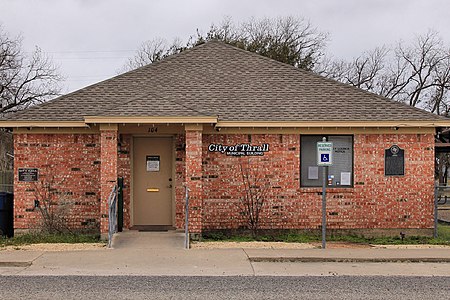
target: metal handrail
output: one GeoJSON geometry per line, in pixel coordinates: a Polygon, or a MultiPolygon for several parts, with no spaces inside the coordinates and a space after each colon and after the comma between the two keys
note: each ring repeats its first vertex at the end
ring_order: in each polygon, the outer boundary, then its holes
{"type": "Polygon", "coordinates": [[[118,189],[117,185],[114,185],[110,194],[108,198],[109,212],[109,217],[108,215],[109,220],[108,239],[108,248],[112,248],[112,240],[113,236],[117,231],[117,193],[118,189]]]}
{"type": "Polygon", "coordinates": [[[185,249],[189,249],[190,247],[189,227],[189,189],[186,185],[185,188],[185,239],[184,243],[185,249]]]}
{"type": "Polygon", "coordinates": [[[442,206],[446,204],[450,198],[450,186],[441,186],[437,185],[436,184],[435,189],[434,198],[435,196],[434,203],[434,230],[433,235],[436,239],[438,236],[438,212],[439,206],[442,206]]]}
{"type": "Polygon", "coordinates": [[[436,190],[437,204],[440,205],[444,205],[448,203],[450,203],[450,186],[435,186],[436,190]]]}

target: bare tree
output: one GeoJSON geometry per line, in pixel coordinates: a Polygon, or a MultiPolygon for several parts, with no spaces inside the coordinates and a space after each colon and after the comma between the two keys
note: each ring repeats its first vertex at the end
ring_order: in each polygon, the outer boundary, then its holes
{"type": "Polygon", "coordinates": [[[257,236],[261,225],[262,211],[267,202],[267,198],[271,188],[270,181],[264,175],[262,161],[258,159],[254,161],[247,157],[245,157],[240,159],[239,167],[240,167],[241,186],[240,186],[242,195],[239,199],[238,206],[241,211],[241,213],[244,217],[248,228],[250,230],[253,237],[257,236]]]}
{"type": "Polygon", "coordinates": [[[37,47],[31,55],[27,56],[22,49],[22,39],[20,36],[13,38],[8,35],[0,25],[0,116],[7,113],[23,109],[35,104],[43,102],[59,94],[60,88],[58,84],[62,78],[58,73],[56,67],[46,55],[37,47]]]}
{"type": "Polygon", "coordinates": [[[396,50],[396,54],[399,60],[405,64],[406,73],[402,84],[399,85],[398,90],[396,94],[396,98],[407,103],[412,106],[417,106],[424,102],[429,102],[434,92],[438,85],[436,77],[439,73],[438,69],[442,67],[442,63],[448,59],[448,53],[445,53],[442,39],[438,36],[437,32],[431,31],[422,36],[418,36],[412,45],[408,47],[400,43],[396,50]]]}
{"type": "Polygon", "coordinates": [[[213,40],[218,40],[235,46],[245,50],[257,53],[302,69],[313,70],[324,55],[324,50],[328,36],[326,33],[321,32],[308,21],[302,18],[288,17],[273,19],[269,18],[257,19],[253,18],[245,22],[236,25],[230,18],[226,18],[218,25],[212,24],[207,33],[203,35],[198,29],[195,35],[191,37],[184,47],[178,42],[169,47],[165,41],[160,39],[155,39],[147,42],[138,49],[134,57],[129,59],[123,70],[129,70],[143,65],[157,61],[169,55],[174,54],[203,43],[213,40]]]}
{"type": "Polygon", "coordinates": [[[43,179],[39,182],[33,184],[35,201],[38,201],[36,207],[40,213],[42,222],[40,230],[46,233],[54,234],[73,233],[72,229],[69,224],[69,219],[70,211],[74,203],[56,189],[55,177],[51,177],[50,180],[43,179]]]}
{"type": "Polygon", "coordinates": [[[328,34],[321,32],[305,19],[288,16],[289,17],[269,18],[265,18],[259,19],[253,18],[238,25],[234,24],[230,18],[225,18],[219,26],[213,24],[205,36],[197,33],[197,39],[192,45],[200,44],[206,41],[214,40],[218,40],[238,47],[294,66],[300,68],[310,70],[314,69],[323,56],[328,34]]]}
{"type": "Polygon", "coordinates": [[[129,58],[127,62],[121,70],[119,70],[119,73],[135,69],[155,62],[159,61],[168,56],[180,52],[183,48],[182,43],[179,39],[175,39],[170,45],[164,38],[154,38],[154,39],[143,42],[138,49],[134,57],[129,58]]]}
{"type": "Polygon", "coordinates": [[[243,48],[242,39],[243,39],[243,35],[233,22],[230,17],[225,17],[218,26],[214,24],[212,24],[208,32],[204,36],[197,31],[197,40],[194,42],[190,41],[190,44],[194,45],[196,44],[203,43],[210,40],[219,40],[229,44],[232,44],[241,48],[243,48]]]}
{"type": "Polygon", "coordinates": [[[385,61],[389,51],[385,46],[381,47],[378,47],[370,51],[365,52],[353,60],[349,62],[342,60],[331,61],[327,60],[321,70],[319,68],[318,72],[324,75],[339,81],[353,85],[353,86],[375,92],[378,92],[380,88],[382,76],[385,66],[385,61]]]}
{"type": "Polygon", "coordinates": [[[288,17],[273,19],[266,18],[262,19],[253,19],[241,25],[241,29],[246,45],[246,50],[251,51],[294,66],[303,69],[312,70],[316,65],[323,55],[323,50],[325,46],[327,38],[327,34],[321,32],[308,21],[302,18],[296,18],[291,16],[288,17]]]}
{"type": "Polygon", "coordinates": [[[378,48],[365,53],[349,62],[341,61],[329,61],[323,65],[321,73],[329,77],[378,94],[387,97],[403,102],[415,107],[423,108],[438,114],[448,115],[450,107],[449,91],[450,83],[450,50],[445,48],[442,40],[437,32],[429,30],[426,34],[416,37],[412,43],[408,44],[401,42],[391,51],[386,47],[378,48]]]}
{"type": "Polygon", "coordinates": [[[12,133],[5,130],[0,129],[0,172],[9,170],[13,170],[13,140],[12,133]]]}
{"type": "Polygon", "coordinates": [[[434,88],[429,98],[426,103],[427,108],[432,112],[449,117],[450,115],[450,101],[449,97],[450,85],[450,50],[446,50],[449,52],[445,56],[439,63],[433,71],[434,84],[434,88]]]}
{"type": "MultiPolygon", "coordinates": [[[[410,43],[399,42],[395,48],[389,50],[385,47],[376,49],[365,53],[349,62],[328,60],[322,66],[321,74],[337,80],[413,106],[422,108],[439,115],[450,116],[450,49],[445,47],[442,39],[436,31],[429,31],[425,34],[417,37],[410,43]]],[[[450,168],[449,153],[439,153],[436,157],[436,176],[441,184],[447,183],[447,175],[450,168]]]]}

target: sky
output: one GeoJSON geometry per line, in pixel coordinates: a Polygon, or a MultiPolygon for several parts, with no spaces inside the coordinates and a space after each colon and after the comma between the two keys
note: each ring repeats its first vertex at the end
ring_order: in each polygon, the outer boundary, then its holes
{"type": "Polygon", "coordinates": [[[171,41],[177,37],[185,41],[198,30],[205,33],[212,23],[219,24],[226,16],[238,23],[252,18],[294,16],[308,20],[321,31],[330,34],[326,52],[336,58],[350,59],[377,46],[394,44],[400,40],[411,41],[415,35],[424,34],[430,29],[437,30],[448,46],[450,39],[450,1],[444,0],[271,0],[105,0],[0,0],[0,24],[11,36],[22,35],[24,51],[31,52],[37,45],[53,58],[65,80],[62,84],[64,93],[72,91],[116,75],[126,62],[128,57],[132,57],[139,45],[146,40],[161,37],[171,41]]]}

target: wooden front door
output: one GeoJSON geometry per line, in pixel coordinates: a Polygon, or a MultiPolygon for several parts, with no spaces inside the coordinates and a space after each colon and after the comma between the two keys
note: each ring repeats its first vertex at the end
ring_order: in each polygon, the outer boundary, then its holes
{"type": "Polygon", "coordinates": [[[172,138],[147,138],[135,137],[134,142],[133,173],[133,220],[134,225],[172,225],[172,138]]]}

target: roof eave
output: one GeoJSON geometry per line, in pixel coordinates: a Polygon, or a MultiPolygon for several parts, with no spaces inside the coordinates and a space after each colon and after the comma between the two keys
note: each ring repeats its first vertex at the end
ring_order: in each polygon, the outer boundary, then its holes
{"type": "Polygon", "coordinates": [[[450,127],[450,120],[439,120],[419,121],[415,120],[409,121],[219,121],[217,117],[208,116],[186,117],[114,117],[90,116],[84,118],[84,121],[24,121],[4,120],[0,121],[0,127],[9,128],[82,128],[86,128],[93,124],[162,124],[166,123],[171,124],[215,124],[215,127],[232,128],[379,128],[423,128],[450,127]]]}
{"type": "Polygon", "coordinates": [[[262,128],[303,128],[307,127],[312,128],[324,128],[328,127],[347,128],[368,128],[387,127],[394,128],[423,127],[427,127],[431,128],[438,127],[450,127],[450,120],[441,120],[419,121],[415,120],[409,121],[404,121],[401,120],[397,121],[289,121],[282,122],[272,121],[221,121],[217,122],[216,127],[241,128],[249,127],[262,128]]]}
{"type": "Polygon", "coordinates": [[[0,127],[7,128],[73,128],[80,127],[85,128],[90,126],[82,121],[32,121],[26,120],[22,121],[8,120],[2,120],[0,123],[0,127]]]}
{"type": "Polygon", "coordinates": [[[180,124],[214,124],[218,121],[217,117],[211,116],[199,116],[191,117],[187,116],[183,117],[163,116],[159,117],[147,117],[129,116],[115,117],[93,116],[85,116],[85,123],[90,124],[118,124],[122,123],[127,124],[155,124],[159,123],[180,124]]]}

